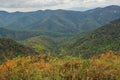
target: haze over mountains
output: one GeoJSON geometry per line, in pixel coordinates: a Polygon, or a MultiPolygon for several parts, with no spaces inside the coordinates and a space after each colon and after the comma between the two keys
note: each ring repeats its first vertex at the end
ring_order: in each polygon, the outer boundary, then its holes
{"type": "Polygon", "coordinates": [[[58,32],[67,33],[79,31],[80,32],[89,31],[97,28],[109,22],[110,21],[114,20],[120,17],[120,6],[117,6],[114,5],[110,6],[102,8],[98,8],[86,11],[80,12],[81,11],[76,11],[58,10],[47,10],[43,11],[27,12],[18,12],[10,13],[3,11],[0,12],[0,27],[7,28],[5,29],[18,30],[38,30],[44,32],[58,32]]]}

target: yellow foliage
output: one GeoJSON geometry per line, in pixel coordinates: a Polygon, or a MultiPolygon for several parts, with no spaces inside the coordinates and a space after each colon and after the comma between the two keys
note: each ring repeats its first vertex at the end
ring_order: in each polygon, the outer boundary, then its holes
{"type": "Polygon", "coordinates": [[[100,56],[95,56],[89,59],[81,59],[72,57],[68,57],[70,58],[66,60],[66,58],[62,59],[49,56],[45,55],[39,55],[31,57],[32,56],[17,58],[15,58],[4,63],[0,65],[0,80],[120,80],[120,57],[119,55],[115,55],[113,51],[109,51],[109,52],[105,54],[101,54],[100,56]]]}

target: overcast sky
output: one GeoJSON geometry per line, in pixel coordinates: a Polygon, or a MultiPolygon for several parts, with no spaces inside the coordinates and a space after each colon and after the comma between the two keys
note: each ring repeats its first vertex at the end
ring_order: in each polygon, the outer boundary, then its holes
{"type": "Polygon", "coordinates": [[[38,10],[53,9],[51,10],[60,9],[74,10],[78,10],[80,11],[88,9],[90,9],[98,7],[102,7],[110,5],[120,5],[120,0],[0,0],[0,10],[3,10],[11,12],[18,11],[26,12],[27,11],[34,11],[38,10]]]}

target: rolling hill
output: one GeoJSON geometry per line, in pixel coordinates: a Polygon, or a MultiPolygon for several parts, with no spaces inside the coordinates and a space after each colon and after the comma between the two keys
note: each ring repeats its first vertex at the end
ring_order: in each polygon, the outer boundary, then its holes
{"type": "Polygon", "coordinates": [[[66,45],[62,46],[62,49],[67,49],[65,50],[74,55],[78,55],[79,54],[85,57],[93,56],[94,55],[98,55],[99,53],[103,53],[107,51],[112,50],[116,52],[119,52],[120,50],[120,19],[113,21],[99,28],[83,37],[78,37],[71,40],[64,44],[66,45]]]}
{"type": "Polygon", "coordinates": [[[36,36],[38,37],[33,37],[28,39],[24,41],[23,42],[24,45],[29,47],[30,46],[31,47],[36,51],[40,53],[48,53],[46,54],[51,53],[53,54],[55,50],[56,47],[61,40],[56,39],[54,38],[42,36],[36,36]]]}
{"type": "Polygon", "coordinates": [[[10,59],[11,59],[18,56],[23,56],[34,55],[35,53],[33,50],[28,47],[26,47],[15,41],[10,39],[4,38],[0,38],[0,62],[10,59]]]}

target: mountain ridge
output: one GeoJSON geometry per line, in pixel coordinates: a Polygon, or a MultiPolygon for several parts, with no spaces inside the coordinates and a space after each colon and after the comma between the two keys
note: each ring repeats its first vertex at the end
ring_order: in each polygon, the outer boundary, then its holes
{"type": "Polygon", "coordinates": [[[98,55],[99,53],[103,53],[107,51],[112,50],[116,52],[119,52],[120,50],[120,40],[119,42],[120,38],[120,19],[116,19],[118,20],[115,20],[95,30],[84,36],[75,38],[71,40],[66,43],[65,44],[62,49],[70,50],[68,52],[68,53],[75,54],[79,55],[77,54],[79,54],[85,57],[89,57],[94,55],[98,55]]]}
{"type": "Polygon", "coordinates": [[[81,11],[57,10],[49,10],[41,11],[41,10],[33,12],[20,12],[8,13],[8,15],[0,14],[0,27],[2,27],[13,30],[40,30],[48,32],[48,31],[55,32],[65,32],[67,31],[69,33],[74,32],[75,34],[76,30],[78,32],[87,32],[95,29],[109,22],[110,21],[114,20],[120,17],[120,6],[106,6],[108,7],[101,8],[97,10],[95,9],[93,9],[81,12],[81,11]],[[4,20],[3,18],[4,16],[4,20]],[[5,22],[7,23],[4,23],[5,22]]]}

